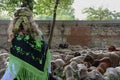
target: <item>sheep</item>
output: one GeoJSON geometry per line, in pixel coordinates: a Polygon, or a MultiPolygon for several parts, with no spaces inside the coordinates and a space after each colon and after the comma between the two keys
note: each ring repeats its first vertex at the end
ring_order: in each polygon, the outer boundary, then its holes
{"type": "Polygon", "coordinates": [[[7,62],[9,58],[9,54],[7,53],[1,53],[0,56],[0,61],[2,61],[7,62]]]}
{"type": "Polygon", "coordinates": [[[117,54],[113,52],[111,52],[110,51],[109,56],[112,61],[112,65],[110,66],[114,67],[118,66],[120,61],[120,56],[117,54]]]}
{"type": "Polygon", "coordinates": [[[96,67],[94,66],[90,66],[92,67],[87,68],[88,73],[89,72],[96,69],[96,67]]]}
{"type": "Polygon", "coordinates": [[[87,67],[83,64],[79,64],[77,65],[78,67],[78,76],[80,80],[84,80],[87,76],[88,74],[87,67]]]}
{"type": "Polygon", "coordinates": [[[108,64],[104,62],[100,63],[96,69],[102,74],[104,74],[105,73],[107,68],[108,68],[108,64]]]}
{"type": "Polygon", "coordinates": [[[87,50],[83,50],[79,53],[83,54],[87,54],[89,52],[87,50]]]}
{"type": "Polygon", "coordinates": [[[98,61],[100,61],[100,63],[103,62],[107,63],[109,68],[111,66],[111,62],[112,60],[108,57],[104,57],[98,61]]]}
{"type": "Polygon", "coordinates": [[[120,78],[119,76],[120,76],[118,72],[115,68],[111,67],[109,68],[107,68],[106,72],[104,74],[105,78],[112,79],[116,80],[120,78]]]}
{"type": "Polygon", "coordinates": [[[105,80],[103,76],[99,71],[95,69],[95,70],[90,71],[92,72],[88,72],[88,74],[87,78],[91,80],[105,80]]]}
{"type": "Polygon", "coordinates": [[[111,46],[109,47],[108,48],[109,53],[110,52],[115,51],[120,51],[118,48],[117,50],[115,46],[111,46]]]}
{"type": "Polygon", "coordinates": [[[58,54],[62,57],[60,58],[65,61],[65,59],[66,55],[64,54],[58,54]]]}
{"type": "Polygon", "coordinates": [[[63,73],[64,77],[65,75],[66,80],[75,80],[74,75],[74,73],[72,67],[70,65],[66,65],[68,66],[65,66],[63,73]]]}
{"type": "Polygon", "coordinates": [[[52,55],[52,60],[61,59],[63,58],[58,54],[56,55],[52,55]]]}
{"type": "Polygon", "coordinates": [[[79,63],[83,63],[83,60],[85,56],[79,56],[72,58],[70,61],[70,62],[75,61],[79,64],[79,63]]]}
{"type": "Polygon", "coordinates": [[[85,65],[89,68],[92,64],[94,61],[93,57],[90,55],[86,55],[83,61],[85,65]]]}
{"type": "Polygon", "coordinates": [[[107,68],[111,66],[111,59],[109,57],[105,57],[101,59],[100,59],[98,63],[100,64],[97,66],[97,70],[102,74],[104,74],[105,73],[107,68]]]}
{"type": "Polygon", "coordinates": [[[65,62],[61,59],[57,59],[54,61],[56,65],[56,67],[61,67],[65,65],[65,62]]]}
{"type": "Polygon", "coordinates": [[[116,67],[115,68],[118,72],[120,75],[120,66],[116,67]]]}
{"type": "Polygon", "coordinates": [[[65,62],[67,62],[71,59],[74,58],[74,55],[66,55],[65,60],[64,58],[65,62]]]}
{"type": "Polygon", "coordinates": [[[113,53],[117,53],[115,54],[119,55],[120,58],[120,51],[116,51],[113,53]]]}
{"type": "MultiPolygon", "coordinates": [[[[54,72],[58,72],[54,74],[56,75],[54,76],[56,76],[63,79],[64,80],[76,80],[74,79],[81,80],[92,80],[90,79],[99,80],[111,80],[107,77],[103,77],[107,69],[107,68],[111,67],[115,67],[119,65],[120,56],[119,53],[118,55],[119,51],[115,51],[109,52],[106,50],[94,50],[94,51],[91,49],[84,49],[80,51],[80,50],[81,49],[77,50],[78,49],[77,47],[75,51],[75,48],[72,52],[72,50],[64,49],[60,49],[54,52],[56,52],[60,54],[56,54],[60,57],[58,58],[57,58],[52,61],[51,62],[55,68],[56,69],[53,69],[54,72]],[[54,61],[58,60],[57,62],[54,61]],[[60,59],[61,59],[63,60],[59,60],[60,59]],[[60,61],[60,63],[58,62],[60,61]],[[84,66],[86,67],[83,67],[84,66]]],[[[119,68],[118,66],[117,68],[115,68],[118,72],[119,73],[120,73],[119,68]]],[[[55,53],[54,55],[56,55],[55,53]]]]}
{"type": "Polygon", "coordinates": [[[7,56],[8,58],[9,54],[7,53],[2,53],[1,52],[0,57],[5,56],[7,56]]]}
{"type": "Polygon", "coordinates": [[[77,62],[73,61],[68,65],[70,65],[73,71],[76,72],[78,69],[77,62]]]}
{"type": "Polygon", "coordinates": [[[94,59],[100,59],[104,57],[109,57],[112,61],[112,65],[110,66],[114,67],[118,66],[120,61],[120,59],[119,55],[118,55],[114,52],[107,52],[105,53],[95,53],[97,54],[93,53],[88,54],[92,56],[93,56],[94,59]]]}
{"type": "Polygon", "coordinates": [[[69,44],[65,43],[61,43],[61,45],[60,43],[58,47],[62,49],[68,48],[69,46],[69,44]]]}
{"type": "Polygon", "coordinates": [[[57,59],[53,61],[51,61],[51,66],[52,74],[54,75],[58,74],[57,75],[61,74],[63,70],[63,68],[65,64],[65,62],[61,59],[57,59]],[[58,73],[59,70],[59,74],[58,73]]]}
{"type": "Polygon", "coordinates": [[[1,49],[0,51],[0,55],[2,53],[7,53],[8,51],[4,49],[1,49]]]}
{"type": "Polygon", "coordinates": [[[81,53],[77,51],[76,52],[75,51],[73,55],[75,56],[73,57],[81,56],[81,53]]]}
{"type": "Polygon", "coordinates": [[[1,53],[0,56],[0,69],[7,66],[9,57],[9,54],[7,53],[1,53]]]}

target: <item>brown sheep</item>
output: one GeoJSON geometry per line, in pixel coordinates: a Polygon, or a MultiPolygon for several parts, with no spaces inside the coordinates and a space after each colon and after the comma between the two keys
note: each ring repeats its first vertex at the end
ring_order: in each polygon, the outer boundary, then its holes
{"type": "Polygon", "coordinates": [[[104,57],[108,57],[112,60],[111,63],[112,63],[111,66],[114,67],[118,66],[120,61],[120,59],[119,55],[114,52],[106,52],[104,53],[92,53],[88,55],[94,56],[92,57],[95,59],[100,59],[104,57]]]}
{"type": "Polygon", "coordinates": [[[109,53],[110,52],[115,51],[120,51],[118,48],[117,50],[115,46],[111,46],[109,47],[108,48],[109,53]]]}
{"type": "Polygon", "coordinates": [[[102,74],[104,74],[105,73],[107,68],[111,66],[111,59],[109,57],[105,57],[99,60],[99,65],[97,66],[97,70],[102,74]]]}

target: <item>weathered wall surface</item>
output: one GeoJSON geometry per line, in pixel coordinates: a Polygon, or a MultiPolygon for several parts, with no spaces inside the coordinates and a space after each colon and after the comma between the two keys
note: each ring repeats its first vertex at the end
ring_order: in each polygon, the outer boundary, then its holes
{"type": "MultiPolygon", "coordinates": [[[[53,48],[54,46],[58,46],[59,43],[66,42],[72,45],[78,45],[92,47],[106,47],[111,45],[120,46],[120,22],[118,21],[57,21],[55,26],[53,38],[52,44],[53,48]]],[[[10,45],[7,42],[7,29],[10,21],[0,21],[0,47],[7,47],[10,45]]],[[[42,31],[46,37],[47,40],[49,35],[50,26],[52,22],[53,21],[36,21],[42,31]]]]}
{"type": "Polygon", "coordinates": [[[7,43],[7,37],[8,39],[7,34],[7,30],[9,23],[9,21],[0,21],[0,48],[7,48],[9,45],[9,43],[7,43]]]}

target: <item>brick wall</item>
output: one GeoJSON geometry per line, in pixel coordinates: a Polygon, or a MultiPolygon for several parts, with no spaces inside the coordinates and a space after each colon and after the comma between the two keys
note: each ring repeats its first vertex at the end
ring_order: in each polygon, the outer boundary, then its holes
{"type": "MultiPolygon", "coordinates": [[[[52,44],[53,48],[54,46],[58,46],[58,44],[63,42],[67,42],[72,45],[78,45],[92,47],[106,47],[110,45],[112,45],[119,46],[120,48],[120,22],[118,21],[57,21],[55,26],[53,38],[52,44]]],[[[8,47],[9,45],[9,43],[7,43],[7,29],[10,21],[0,21],[0,48],[3,47],[8,47]]],[[[53,21],[36,21],[39,26],[39,27],[44,34],[47,40],[48,40],[48,38],[50,26],[52,22],[53,21]]]]}
{"type": "Polygon", "coordinates": [[[70,30],[71,34],[67,36],[67,42],[71,43],[73,45],[78,45],[78,44],[82,46],[89,46],[91,41],[90,31],[89,27],[71,27],[71,32],[70,30]]]}

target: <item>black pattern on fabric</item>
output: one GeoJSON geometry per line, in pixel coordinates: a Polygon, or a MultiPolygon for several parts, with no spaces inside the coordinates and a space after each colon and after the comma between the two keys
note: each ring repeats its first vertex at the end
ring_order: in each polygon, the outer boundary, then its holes
{"type": "Polygon", "coordinates": [[[33,66],[42,71],[44,71],[44,68],[46,60],[46,56],[48,47],[45,41],[41,41],[41,44],[37,46],[36,41],[33,39],[28,35],[26,37],[22,37],[22,39],[20,35],[16,35],[13,39],[12,42],[11,49],[10,47],[11,54],[19,58],[33,66]]]}

